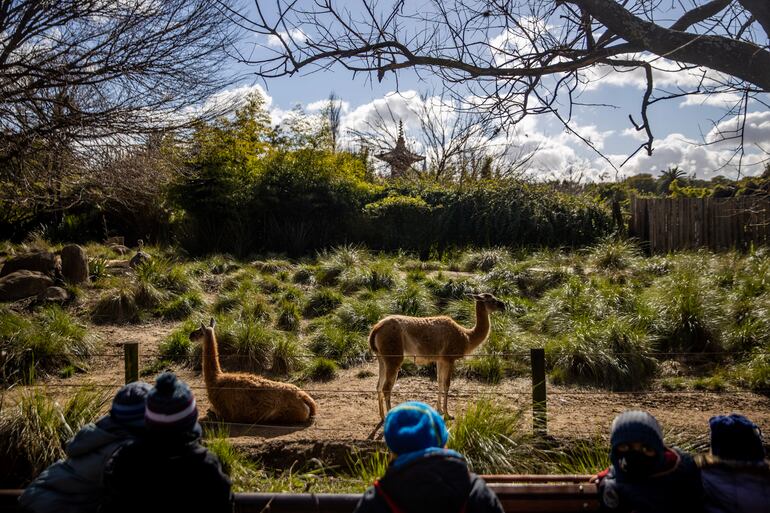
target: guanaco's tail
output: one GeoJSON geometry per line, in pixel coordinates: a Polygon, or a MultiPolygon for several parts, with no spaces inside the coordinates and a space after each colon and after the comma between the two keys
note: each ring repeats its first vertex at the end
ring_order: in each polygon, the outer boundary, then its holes
{"type": "Polygon", "coordinates": [[[313,419],[317,413],[317,407],[315,402],[305,391],[300,391],[300,397],[305,403],[308,406],[310,414],[309,415],[309,419],[313,419]]]}
{"type": "Polygon", "coordinates": [[[379,323],[373,327],[372,330],[369,335],[368,340],[370,348],[372,352],[375,356],[378,352],[378,351],[375,345],[375,336],[381,325],[379,323]]]}

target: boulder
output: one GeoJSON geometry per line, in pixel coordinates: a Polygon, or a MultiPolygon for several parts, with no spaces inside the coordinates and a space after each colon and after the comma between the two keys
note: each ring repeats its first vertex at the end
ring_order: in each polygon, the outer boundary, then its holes
{"type": "Polygon", "coordinates": [[[42,293],[38,295],[38,300],[48,302],[57,302],[61,303],[66,302],[69,298],[69,294],[64,288],[53,286],[46,288],[42,293]]]}
{"type": "Polygon", "coordinates": [[[53,276],[59,266],[59,262],[55,254],[50,252],[41,251],[18,256],[8,259],[4,264],[0,273],[0,277],[6,276],[17,271],[22,270],[34,271],[53,276]]]}
{"type": "Polygon", "coordinates": [[[109,246],[114,245],[121,245],[121,246],[125,244],[125,238],[122,236],[115,236],[106,239],[105,244],[109,246]]]}
{"type": "Polygon", "coordinates": [[[129,264],[131,268],[135,268],[143,263],[147,262],[147,261],[151,260],[151,256],[147,253],[144,252],[140,249],[130,260],[129,264]]]}
{"type": "Polygon", "coordinates": [[[126,255],[130,252],[129,248],[123,245],[119,244],[112,244],[108,246],[111,249],[116,253],[122,256],[126,255]]]}
{"type": "Polygon", "coordinates": [[[88,259],[86,253],[82,247],[78,245],[72,244],[62,248],[61,253],[62,269],[61,269],[64,279],[73,284],[78,284],[88,282],[89,278],[89,268],[88,259]]]}
{"type": "Polygon", "coordinates": [[[13,301],[39,295],[45,292],[47,288],[52,286],[54,282],[52,278],[40,272],[25,270],[19,270],[0,278],[0,301],[13,301]]]}

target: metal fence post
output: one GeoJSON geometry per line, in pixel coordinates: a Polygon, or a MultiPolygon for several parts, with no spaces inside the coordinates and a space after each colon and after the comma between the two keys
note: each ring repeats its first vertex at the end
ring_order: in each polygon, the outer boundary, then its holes
{"type": "Polygon", "coordinates": [[[545,364],[545,353],[543,348],[531,348],[532,385],[533,429],[535,434],[540,435],[547,435],[547,400],[546,387],[545,364]]]}
{"type": "Polygon", "coordinates": [[[124,345],[124,353],[125,383],[127,384],[133,382],[138,381],[139,377],[139,362],[138,356],[139,342],[126,342],[124,345]]]}

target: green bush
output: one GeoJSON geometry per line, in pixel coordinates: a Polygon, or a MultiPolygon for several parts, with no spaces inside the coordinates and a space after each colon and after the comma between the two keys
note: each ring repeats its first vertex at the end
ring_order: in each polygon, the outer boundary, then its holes
{"type": "Polygon", "coordinates": [[[299,306],[295,303],[284,299],[279,302],[278,307],[278,313],[277,326],[281,329],[287,331],[295,331],[299,328],[301,317],[301,312],[299,306]]]}
{"type": "Polygon", "coordinates": [[[385,316],[386,312],[381,301],[374,299],[369,299],[353,302],[345,303],[336,309],[333,315],[337,324],[342,328],[348,331],[354,331],[362,333],[368,333],[372,326],[385,316]]]}
{"type": "Polygon", "coordinates": [[[411,316],[426,316],[434,313],[433,303],[426,290],[418,284],[414,283],[409,283],[395,291],[393,295],[391,309],[394,313],[411,316]]]}
{"type": "Polygon", "coordinates": [[[190,291],[179,295],[159,307],[157,311],[158,315],[168,320],[181,320],[187,318],[203,305],[203,299],[200,293],[196,291],[190,291]]]}
{"type": "Polygon", "coordinates": [[[188,364],[200,365],[200,360],[193,362],[192,360],[194,356],[193,351],[192,343],[189,338],[190,333],[195,330],[199,325],[192,321],[186,321],[181,327],[177,328],[164,338],[158,346],[159,360],[188,364]]]}
{"type": "Polygon", "coordinates": [[[346,368],[353,365],[362,363],[364,361],[369,349],[368,343],[365,337],[360,333],[347,331],[332,323],[328,322],[323,324],[313,336],[310,343],[310,350],[315,354],[332,360],[341,366],[346,368]]]}
{"type": "Polygon", "coordinates": [[[139,309],[135,299],[135,291],[129,288],[123,287],[107,291],[101,296],[91,309],[91,318],[94,323],[99,324],[118,324],[135,323],[139,321],[139,309]]]}
{"type": "Polygon", "coordinates": [[[302,358],[302,351],[297,341],[292,337],[287,336],[278,340],[273,347],[272,358],[271,371],[278,374],[287,375],[302,368],[303,363],[302,358]]]}

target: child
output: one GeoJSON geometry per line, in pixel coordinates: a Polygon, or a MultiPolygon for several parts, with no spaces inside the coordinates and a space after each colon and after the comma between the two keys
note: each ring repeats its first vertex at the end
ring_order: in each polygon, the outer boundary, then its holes
{"type": "Polygon", "coordinates": [[[201,428],[197,421],[198,413],[194,397],[188,386],[172,373],[168,372],[158,376],[155,387],[148,394],[145,415],[147,434],[144,439],[122,447],[108,463],[106,481],[112,493],[112,502],[101,511],[108,512],[145,512],[199,511],[210,513],[232,512],[231,481],[222,471],[219,458],[200,444],[201,428]]]}
{"type": "Polygon", "coordinates": [[[696,460],[700,467],[705,496],[705,512],[710,513],[761,513],[770,510],[770,468],[765,456],[761,432],[757,426],[744,416],[733,414],[727,416],[715,416],[710,419],[711,443],[711,455],[700,456],[696,460]]]}
{"type": "Polygon", "coordinates": [[[96,422],[83,427],[66,446],[66,459],[58,461],[46,469],[26,488],[19,500],[22,509],[36,513],[96,512],[106,496],[103,480],[103,472],[108,460],[115,450],[144,434],[144,415],[146,398],[151,388],[149,384],[141,382],[134,382],[121,388],[113,400],[109,414],[96,422]]]}
{"type": "Polygon", "coordinates": [[[599,482],[599,495],[603,510],[617,512],[652,513],[702,512],[702,488],[698,470],[690,456],[675,448],[669,448],[664,445],[661,429],[656,419],[648,413],[640,411],[627,411],[615,418],[611,430],[611,467],[596,477],[599,482]]]}
{"type": "Polygon", "coordinates": [[[454,451],[446,449],[448,434],[443,418],[433,408],[422,402],[407,402],[399,405],[389,412],[384,422],[384,434],[387,445],[395,457],[384,476],[365,492],[355,511],[359,513],[428,513],[432,512],[451,513],[502,513],[503,509],[496,496],[477,475],[470,472],[463,457],[454,451]]]}

